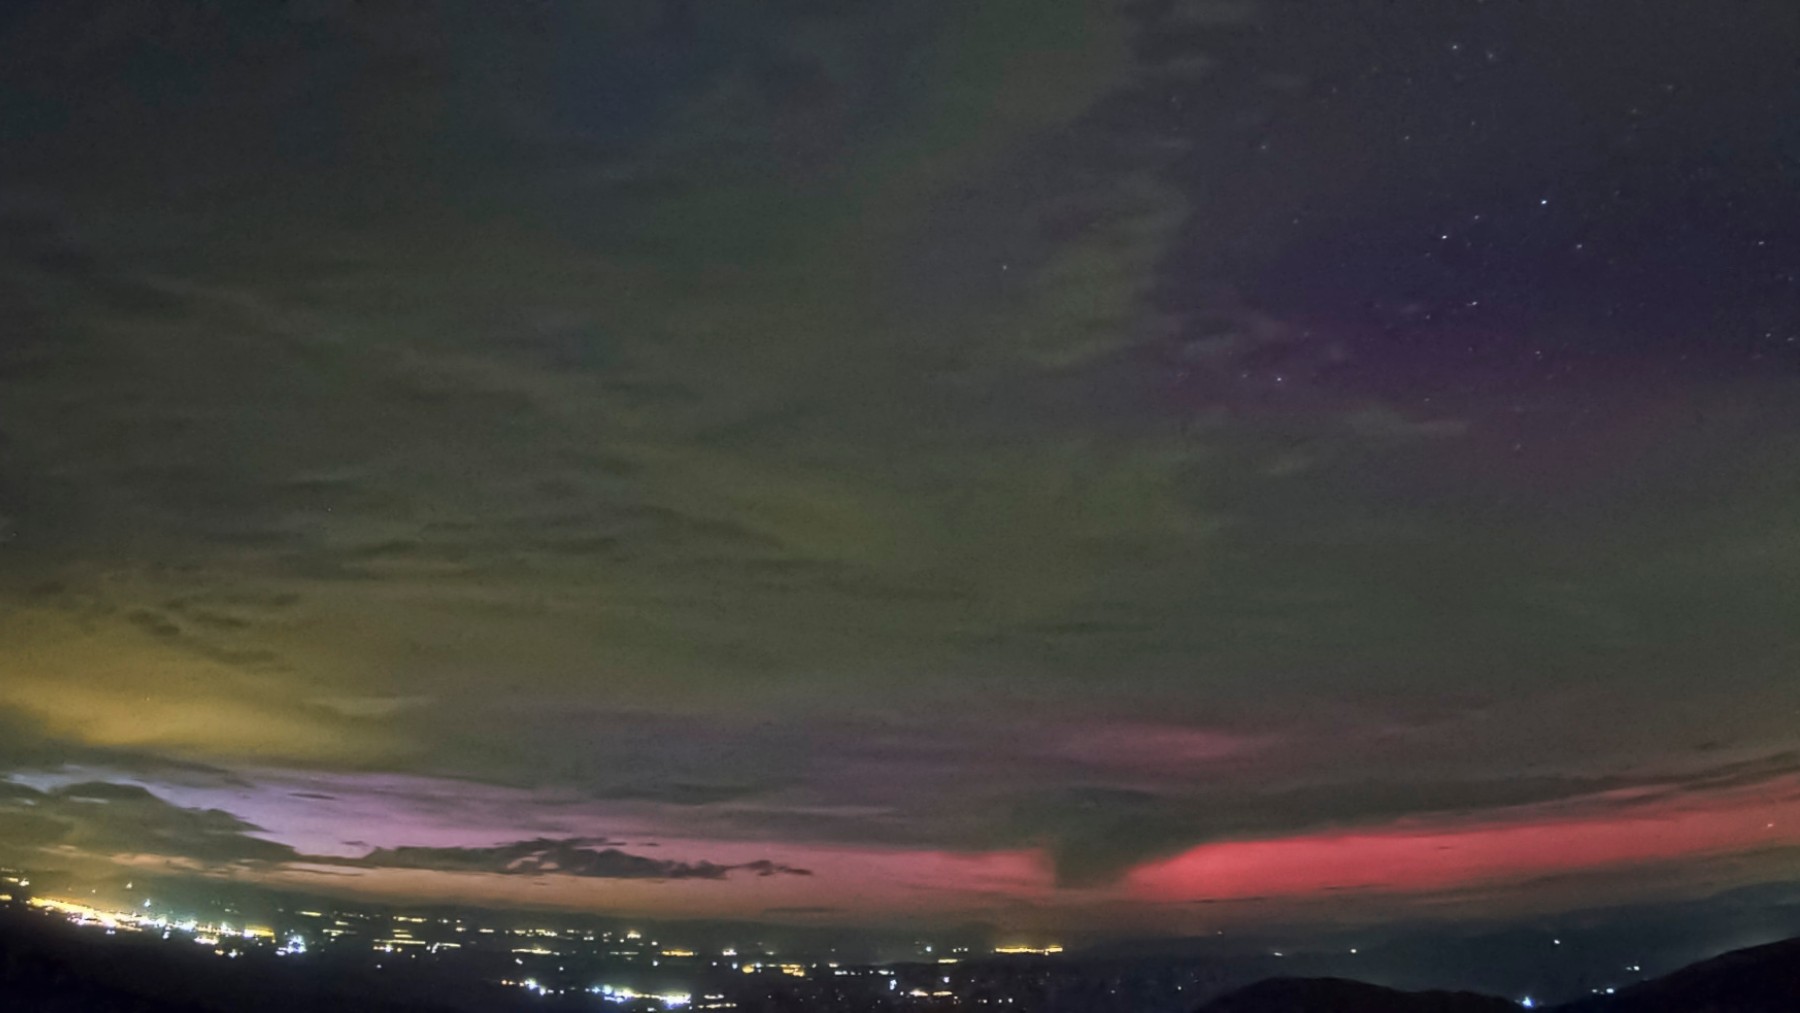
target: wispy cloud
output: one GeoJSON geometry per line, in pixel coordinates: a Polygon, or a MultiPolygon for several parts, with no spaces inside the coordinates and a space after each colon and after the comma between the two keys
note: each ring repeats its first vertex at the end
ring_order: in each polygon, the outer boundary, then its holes
{"type": "Polygon", "coordinates": [[[378,868],[501,873],[509,875],[554,874],[585,878],[675,880],[719,880],[737,872],[757,876],[810,876],[810,871],[763,860],[727,865],[654,859],[580,839],[564,840],[538,839],[488,848],[444,848],[404,847],[373,850],[355,864],[378,868]]]}

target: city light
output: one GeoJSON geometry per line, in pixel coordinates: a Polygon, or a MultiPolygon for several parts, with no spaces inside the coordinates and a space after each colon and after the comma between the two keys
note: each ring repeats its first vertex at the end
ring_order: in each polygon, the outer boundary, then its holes
{"type": "MultiPolygon", "coordinates": [[[[673,993],[651,994],[641,993],[629,987],[617,987],[610,985],[598,985],[588,990],[593,994],[600,996],[605,1002],[624,1003],[640,1000],[648,1000],[657,1002],[670,1009],[688,1006],[693,999],[690,993],[673,993]]],[[[722,996],[708,996],[708,999],[723,998],[722,996]]],[[[719,1008],[714,1005],[705,1008],[719,1008]]]]}
{"type": "MultiPolygon", "coordinates": [[[[641,948],[621,946],[634,933],[545,926],[493,928],[464,920],[334,909],[283,912],[267,927],[249,921],[254,915],[227,908],[233,922],[146,909],[112,910],[96,901],[41,898],[30,901],[33,908],[80,925],[122,933],[154,930],[162,939],[179,939],[227,961],[269,953],[291,966],[330,952],[342,959],[358,954],[375,970],[438,956],[444,974],[456,975],[482,966],[480,954],[518,966],[506,977],[474,971],[484,981],[539,997],[582,996],[594,1010],[729,1011],[757,1005],[759,996],[786,993],[803,1002],[848,1002],[858,995],[878,1009],[898,1000],[917,1013],[957,1005],[996,1004],[1019,1009],[1027,994],[981,996],[966,992],[1000,967],[1012,967],[1019,977],[1003,987],[1038,990],[1052,965],[1005,960],[1006,956],[1059,954],[1062,945],[1018,943],[994,949],[1001,956],[985,966],[983,954],[962,946],[933,946],[940,955],[904,965],[878,966],[839,959],[837,950],[775,961],[770,943],[744,947],[746,957],[728,962],[708,960],[701,956],[740,950],[696,939],[645,940],[641,948]],[[653,969],[661,958],[663,968],[691,967],[692,980],[587,984],[628,968],[653,969]],[[720,976],[729,972],[734,985],[723,987],[720,976]],[[915,977],[922,965],[931,967],[926,978],[915,977]]],[[[1066,973],[1080,973],[1071,962],[1066,973]]],[[[932,945],[919,940],[918,951],[932,945]]]]}

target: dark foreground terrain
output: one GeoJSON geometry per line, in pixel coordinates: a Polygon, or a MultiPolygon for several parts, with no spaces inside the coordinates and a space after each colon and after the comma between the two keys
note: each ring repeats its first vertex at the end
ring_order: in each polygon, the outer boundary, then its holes
{"type": "Polygon", "coordinates": [[[230,1011],[266,1011],[270,1013],[310,1013],[329,1010],[386,1013],[473,1013],[478,1010],[507,1011],[523,1007],[516,992],[469,981],[435,982],[399,969],[391,978],[350,967],[294,964],[267,953],[246,952],[241,959],[225,960],[197,947],[182,947],[146,937],[105,937],[54,918],[0,911],[0,1009],[12,1013],[226,1013],[230,1011]]]}
{"type": "MultiPolygon", "coordinates": [[[[267,953],[245,952],[240,959],[223,960],[204,949],[167,944],[153,938],[100,936],[53,918],[0,912],[0,1009],[22,1013],[301,1013],[504,1013],[515,1010],[549,1013],[579,1009],[638,1013],[637,1008],[606,1005],[590,995],[538,998],[467,975],[404,965],[381,968],[327,959],[284,960],[267,953]]],[[[1800,938],[1729,953],[1620,991],[1551,1008],[1556,1013],[1800,1013],[1800,938]]],[[[1462,992],[1405,992],[1338,978],[1270,979],[1224,995],[1200,1007],[1197,1013],[1508,1013],[1522,1009],[1516,1001],[1462,992]]],[[[815,1009],[823,1013],[845,1013],[857,1004],[790,997],[738,1005],[741,1013],[815,1009]]],[[[904,1007],[926,1013],[952,1009],[961,1000],[899,999],[904,1007]]],[[[1036,1013],[1021,1001],[1012,1010],[1036,1013]]]]}
{"type": "MultiPolygon", "coordinates": [[[[1551,1013],[1800,1013],[1800,938],[1732,952],[1609,995],[1597,996],[1550,1008],[1551,1013]]],[[[1403,992],[1345,979],[1272,979],[1235,991],[1202,1006],[1199,1013],[1505,1013],[1522,1009],[1518,1003],[1500,998],[1457,992],[1403,992]]]]}

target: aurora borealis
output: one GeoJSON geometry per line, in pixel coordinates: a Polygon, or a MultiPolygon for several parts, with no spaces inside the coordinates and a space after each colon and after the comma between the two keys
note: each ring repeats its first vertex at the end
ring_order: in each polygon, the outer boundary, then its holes
{"type": "Polygon", "coordinates": [[[0,862],[87,885],[143,877],[629,914],[875,925],[920,922],[1193,934],[1238,924],[1511,916],[1792,883],[1800,863],[1800,259],[1800,13],[1782,1],[1537,4],[1250,0],[904,2],[170,3],[11,3],[0,37],[0,862]]]}

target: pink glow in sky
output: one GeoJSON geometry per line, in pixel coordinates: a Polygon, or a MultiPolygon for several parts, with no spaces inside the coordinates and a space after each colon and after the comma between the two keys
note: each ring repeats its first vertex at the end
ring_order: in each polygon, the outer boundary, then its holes
{"type": "Polygon", "coordinates": [[[1270,840],[1231,841],[1202,845],[1169,859],[1140,866],[1126,877],[1126,891],[1139,899],[1169,901],[1305,895],[1337,890],[1419,893],[1524,879],[1553,873],[1604,869],[1800,843],[1800,782],[1788,781],[1753,794],[1630,809],[1613,815],[1572,815],[1479,822],[1460,826],[1396,826],[1365,831],[1323,833],[1270,840]]]}
{"type": "MultiPolygon", "coordinates": [[[[1461,819],[1213,842],[1139,865],[1111,884],[1079,888],[1059,886],[1047,852],[1033,847],[980,851],[862,845],[820,840],[737,839],[699,834],[681,823],[681,807],[622,802],[607,809],[523,790],[412,777],[337,775],[326,777],[266,772],[255,786],[141,784],[182,807],[224,809],[263,828],[260,835],[321,859],[235,870],[233,876],[272,884],[385,897],[450,898],[503,905],[548,906],[651,915],[762,917],[802,911],[808,917],[863,919],[896,915],[957,917],[1027,909],[1043,919],[1120,904],[1140,907],[1203,901],[1281,902],[1335,894],[1405,900],[1571,872],[1614,872],[1800,844],[1800,781],[1788,778],[1745,789],[1669,797],[1615,793],[1555,806],[1496,810],[1461,819]],[[760,876],[737,872],[718,879],[606,879],[557,874],[523,875],[341,865],[379,847],[486,847],[532,837],[580,838],[663,860],[730,865],[769,860],[808,871],[806,875],[760,876]],[[368,840],[351,844],[333,836],[332,827],[366,827],[368,840]]],[[[123,865],[155,867],[157,859],[120,855],[123,865]]]]}

